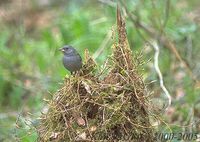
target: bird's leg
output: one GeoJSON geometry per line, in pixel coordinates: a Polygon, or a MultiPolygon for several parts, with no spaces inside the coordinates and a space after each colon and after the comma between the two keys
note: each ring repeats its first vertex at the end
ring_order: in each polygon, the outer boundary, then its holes
{"type": "Polygon", "coordinates": [[[79,77],[80,73],[79,71],[72,71],[74,72],[70,72],[72,76],[78,75],[79,77]]]}
{"type": "Polygon", "coordinates": [[[70,72],[72,76],[75,76],[77,73],[77,71],[72,71],[74,72],[70,72]]]}

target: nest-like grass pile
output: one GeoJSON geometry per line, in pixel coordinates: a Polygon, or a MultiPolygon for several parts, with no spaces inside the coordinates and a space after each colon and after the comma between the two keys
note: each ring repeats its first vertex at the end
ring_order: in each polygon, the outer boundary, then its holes
{"type": "Polygon", "coordinates": [[[102,140],[113,141],[119,140],[126,141],[153,141],[153,130],[149,121],[149,115],[147,112],[148,101],[146,88],[140,72],[140,61],[137,56],[133,57],[126,37],[125,24],[121,17],[118,10],[117,20],[118,30],[118,43],[113,44],[113,55],[108,60],[103,71],[96,71],[96,65],[92,58],[89,56],[88,52],[86,52],[84,65],[81,71],[76,74],[66,78],[62,88],[55,93],[52,100],[48,101],[49,109],[47,113],[41,116],[41,123],[38,129],[40,141],[98,141],[102,140]]]}

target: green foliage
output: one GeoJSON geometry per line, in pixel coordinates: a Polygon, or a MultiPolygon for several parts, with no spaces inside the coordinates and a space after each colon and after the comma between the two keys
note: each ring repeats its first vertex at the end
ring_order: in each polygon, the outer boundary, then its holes
{"type": "Polygon", "coordinates": [[[188,87],[190,86],[194,86],[194,84],[191,79],[192,78],[189,78],[188,76],[184,78],[184,85],[183,85],[185,89],[185,94],[186,92],[185,97],[185,98],[188,104],[192,106],[194,104],[199,101],[199,100],[200,96],[199,98],[200,90],[200,89],[196,89],[192,87],[188,87]]]}
{"type": "MultiPolygon", "coordinates": [[[[86,47],[93,55],[105,39],[108,32],[116,23],[115,14],[116,16],[116,8],[98,1],[87,0],[89,1],[78,0],[74,1],[70,0],[65,2],[57,1],[45,7],[41,6],[37,9],[37,2],[35,1],[31,16],[26,12],[13,16],[17,18],[10,22],[1,20],[0,25],[1,30],[0,37],[0,112],[14,111],[18,112],[22,107],[30,111],[39,112],[43,104],[42,98],[50,97],[52,93],[56,91],[66,74],[69,74],[62,65],[61,60],[62,55],[57,49],[61,47],[65,44],[69,44],[75,46],[83,58],[86,47]],[[35,27],[28,29],[27,22],[29,19],[33,25],[39,21],[34,19],[34,13],[40,13],[36,15],[42,19],[45,19],[44,11],[48,13],[47,15],[55,14],[52,19],[48,19],[46,23],[39,25],[35,24],[35,27]],[[21,22],[19,19],[23,19],[21,22]]],[[[199,67],[200,51],[199,47],[200,43],[199,37],[200,35],[198,22],[187,14],[195,14],[196,8],[198,0],[185,1],[170,0],[170,7],[167,8],[167,0],[126,0],[128,10],[138,17],[145,25],[154,27],[156,31],[161,32],[174,42],[178,51],[190,66],[193,73],[199,78],[199,67]],[[188,45],[188,37],[191,37],[191,46],[188,45]],[[167,16],[167,9],[169,12],[167,16]]],[[[175,68],[180,62],[176,60],[174,54],[165,47],[161,46],[160,51],[159,64],[167,87],[174,98],[176,98],[176,88],[182,86],[185,95],[183,99],[187,105],[185,106],[191,106],[199,100],[199,96],[200,90],[195,88],[195,85],[185,69],[181,69],[187,75],[179,80],[174,79],[179,69],[175,68]]],[[[126,20],[128,39],[133,52],[143,49],[146,42],[150,37],[147,33],[133,24],[128,17],[126,20]]],[[[15,120],[11,119],[0,119],[0,142],[1,140],[1,135],[7,136],[6,133],[10,133],[10,128],[14,126],[5,127],[1,125],[5,120],[6,125],[10,123],[14,124],[15,120]]],[[[103,64],[110,51],[112,41],[109,42],[101,55],[96,59],[99,64],[103,64]]],[[[149,64],[145,67],[146,75],[150,81],[158,78],[157,75],[153,69],[148,66],[149,64]]],[[[153,60],[153,50],[143,53],[146,59],[152,58],[151,63],[153,60]]],[[[36,133],[31,136],[27,135],[23,138],[23,141],[32,141],[36,138],[36,133]]],[[[158,83],[149,89],[156,90],[158,86],[158,83]]],[[[20,13],[16,7],[11,9],[17,10],[13,13],[20,13]]],[[[22,137],[26,133],[26,128],[21,134],[22,137]]],[[[6,14],[8,19],[12,17],[6,14]]],[[[180,104],[175,102],[175,106],[180,104]]]]}

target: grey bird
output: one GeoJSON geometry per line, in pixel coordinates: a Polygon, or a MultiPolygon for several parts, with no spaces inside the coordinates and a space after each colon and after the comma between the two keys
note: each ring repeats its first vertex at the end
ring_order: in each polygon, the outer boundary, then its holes
{"type": "Polygon", "coordinates": [[[65,45],[64,47],[59,49],[59,50],[63,52],[64,55],[62,60],[63,62],[64,67],[71,72],[71,74],[74,72],[79,71],[82,67],[82,59],[80,55],[76,50],[76,49],[69,45],[65,45]]]}

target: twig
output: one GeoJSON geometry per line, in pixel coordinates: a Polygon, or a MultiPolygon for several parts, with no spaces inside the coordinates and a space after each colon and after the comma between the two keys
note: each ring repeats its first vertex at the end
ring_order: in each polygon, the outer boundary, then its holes
{"type": "Polygon", "coordinates": [[[186,38],[186,51],[187,49],[186,54],[187,60],[192,62],[192,55],[193,45],[192,36],[190,35],[189,34],[186,38]]]}
{"type": "Polygon", "coordinates": [[[166,27],[169,17],[170,9],[170,4],[171,4],[170,0],[166,0],[165,14],[165,18],[163,23],[163,27],[162,25],[163,29],[166,27]]]}
{"type": "Polygon", "coordinates": [[[167,109],[171,104],[171,97],[168,91],[165,86],[163,81],[163,77],[161,72],[159,68],[158,62],[159,58],[158,60],[159,54],[159,49],[158,45],[156,41],[155,40],[152,44],[155,51],[154,60],[154,67],[158,75],[160,83],[160,87],[161,87],[165,94],[168,99],[168,104],[166,108],[167,109]]]}

